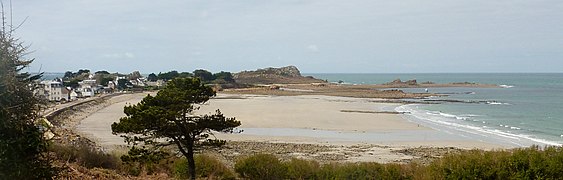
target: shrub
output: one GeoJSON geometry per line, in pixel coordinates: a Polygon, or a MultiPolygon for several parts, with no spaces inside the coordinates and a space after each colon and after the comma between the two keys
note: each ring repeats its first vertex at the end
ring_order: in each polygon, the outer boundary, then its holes
{"type": "Polygon", "coordinates": [[[258,154],[241,159],[235,163],[235,171],[240,175],[245,178],[254,179],[265,179],[272,180],[281,179],[285,179],[286,175],[287,169],[283,163],[279,161],[279,159],[273,155],[267,154],[258,154]]]}
{"type": "Polygon", "coordinates": [[[317,179],[381,179],[383,172],[386,168],[382,165],[374,162],[364,163],[337,163],[327,164],[323,165],[321,169],[317,174],[317,179]]]}
{"type": "Polygon", "coordinates": [[[286,163],[287,171],[287,177],[290,179],[314,179],[316,173],[320,170],[320,166],[318,162],[294,158],[292,159],[286,163]]]}
{"type": "Polygon", "coordinates": [[[432,163],[429,167],[433,173],[434,177],[442,179],[459,179],[463,178],[474,179],[499,179],[499,174],[503,173],[499,169],[493,167],[498,167],[499,162],[503,161],[508,153],[506,152],[498,152],[494,155],[480,150],[472,150],[464,153],[446,156],[432,163]]]}
{"type": "Polygon", "coordinates": [[[130,175],[138,176],[146,174],[150,175],[158,172],[171,173],[172,164],[176,157],[170,155],[166,149],[154,151],[147,150],[149,149],[133,147],[128,150],[127,154],[121,155],[121,160],[123,163],[124,168],[122,168],[122,171],[130,175]]]}
{"type": "MultiPolygon", "coordinates": [[[[194,157],[195,160],[197,177],[204,177],[216,179],[235,179],[235,175],[233,171],[223,164],[218,160],[210,156],[206,155],[198,155],[194,157]]],[[[176,160],[174,164],[174,172],[176,177],[182,179],[189,179],[190,176],[188,170],[188,163],[186,158],[181,158],[176,160]]]]}
{"type": "Polygon", "coordinates": [[[57,144],[52,144],[50,147],[51,151],[54,152],[55,156],[59,159],[70,162],[73,162],[85,167],[90,168],[99,167],[97,168],[115,169],[119,168],[121,163],[119,159],[115,156],[108,154],[91,147],[85,146],[69,146],[57,144]]]}
{"type": "Polygon", "coordinates": [[[384,169],[383,165],[377,163],[371,162],[367,162],[363,163],[346,163],[341,165],[337,170],[338,173],[336,177],[338,179],[379,179],[384,169]]]}
{"type": "Polygon", "coordinates": [[[563,176],[563,152],[561,147],[547,147],[543,150],[536,146],[528,148],[516,149],[509,151],[489,151],[475,150],[447,156],[435,161],[428,167],[432,177],[436,179],[527,179],[558,179],[563,176]]]}

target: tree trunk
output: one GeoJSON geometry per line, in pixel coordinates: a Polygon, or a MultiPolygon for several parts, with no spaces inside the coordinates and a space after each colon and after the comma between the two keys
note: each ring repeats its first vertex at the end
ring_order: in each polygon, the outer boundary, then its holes
{"type": "Polygon", "coordinates": [[[193,141],[189,141],[188,143],[187,150],[188,170],[191,179],[194,180],[196,179],[196,175],[194,155],[193,147],[194,145],[193,141]]]}

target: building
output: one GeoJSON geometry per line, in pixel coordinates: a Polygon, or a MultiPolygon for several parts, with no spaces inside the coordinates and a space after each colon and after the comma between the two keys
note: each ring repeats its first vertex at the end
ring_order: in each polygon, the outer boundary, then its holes
{"type": "Polygon", "coordinates": [[[82,96],[81,92],[79,92],[75,90],[70,90],[70,92],[69,96],[71,101],[77,100],[78,98],[82,97],[82,96]]]}
{"type": "Polygon", "coordinates": [[[79,81],[79,86],[78,91],[81,92],[83,98],[84,97],[92,97],[94,96],[97,89],[97,85],[96,80],[90,79],[86,80],[84,80],[80,82],[79,81]]]}
{"type": "Polygon", "coordinates": [[[37,89],[36,91],[36,95],[43,97],[50,101],[68,101],[70,96],[70,92],[67,88],[63,86],[63,84],[60,80],[56,79],[57,80],[47,81],[42,81],[39,85],[38,91],[37,89]]]}

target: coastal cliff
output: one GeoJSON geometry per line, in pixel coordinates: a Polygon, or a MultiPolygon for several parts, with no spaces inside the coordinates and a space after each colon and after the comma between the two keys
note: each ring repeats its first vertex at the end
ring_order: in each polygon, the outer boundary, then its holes
{"type": "Polygon", "coordinates": [[[288,67],[274,68],[270,67],[270,68],[259,69],[254,71],[244,71],[234,74],[233,77],[237,83],[248,84],[294,84],[317,83],[321,83],[325,81],[309,76],[302,76],[298,68],[294,66],[286,66],[288,67]]]}

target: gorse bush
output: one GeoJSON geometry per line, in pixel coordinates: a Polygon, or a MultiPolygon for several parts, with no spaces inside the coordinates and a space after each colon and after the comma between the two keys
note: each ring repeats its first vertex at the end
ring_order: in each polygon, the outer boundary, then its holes
{"type": "MultiPolygon", "coordinates": [[[[235,179],[235,173],[230,169],[218,160],[208,155],[195,155],[196,171],[196,176],[200,178],[223,179],[235,179]]],[[[176,177],[180,179],[187,179],[191,177],[188,171],[188,163],[186,158],[179,158],[174,164],[174,172],[176,177]]]]}

